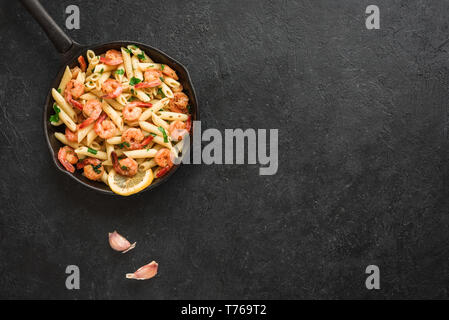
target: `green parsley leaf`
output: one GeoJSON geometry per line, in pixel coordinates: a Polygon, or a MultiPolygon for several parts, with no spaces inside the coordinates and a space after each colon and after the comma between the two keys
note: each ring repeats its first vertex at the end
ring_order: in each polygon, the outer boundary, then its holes
{"type": "Polygon", "coordinates": [[[59,88],[57,89],[58,93],[62,94],[61,93],[61,89],[59,88]]]}
{"type": "Polygon", "coordinates": [[[124,48],[125,51],[130,54],[132,53],[128,48],[124,48]]]}
{"type": "Polygon", "coordinates": [[[130,47],[131,47],[135,50],[140,49],[135,45],[130,45],[130,47]]]}
{"type": "Polygon", "coordinates": [[[190,115],[192,113],[192,109],[190,105],[187,105],[187,108],[190,115]]]}
{"type": "Polygon", "coordinates": [[[128,170],[128,167],[124,166],[121,166],[121,169],[126,170],[124,171],[128,170]]]}
{"type": "Polygon", "coordinates": [[[92,166],[95,173],[100,174],[101,172],[102,171],[98,169],[103,165],[101,163],[95,166],[92,166]]]}
{"type": "Polygon", "coordinates": [[[124,70],[123,69],[119,69],[115,71],[115,74],[122,75],[124,74],[124,70]]]}
{"type": "Polygon", "coordinates": [[[100,74],[103,74],[104,70],[104,69],[103,67],[100,71],[100,74]]]}
{"type": "Polygon", "coordinates": [[[143,53],[141,53],[137,55],[138,59],[142,61],[145,61],[146,59],[145,54],[143,53]]]}
{"type": "Polygon", "coordinates": [[[49,121],[55,123],[59,121],[59,115],[60,111],[59,107],[55,104],[54,103],[53,108],[55,112],[55,114],[51,116],[50,117],[49,121]]]}
{"type": "Polygon", "coordinates": [[[164,70],[165,66],[164,64],[161,64],[161,70],[164,70]]]}
{"type": "Polygon", "coordinates": [[[141,80],[137,78],[133,77],[129,80],[131,81],[128,83],[132,86],[134,86],[139,83],[141,82],[141,80]]]}
{"type": "Polygon", "coordinates": [[[93,154],[96,155],[98,151],[89,147],[88,148],[88,152],[93,154]]]}
{"type": "Polygon", "coordinates": [[[165,98],[166,97],[161,88],[159,88],[157,92],[159,96],[160,95],[163,97],[161,98],[165,98]]]}
{"type": "Polygon", "coordinates": [[[159,131],[161,131],[163,135],[164,139],[164,142],[167,143],[168,143],[168,137],[166,132],[164,128],[162,127],[158,127],[159,131]]]}
{"type": "Polygon", "coordinates": [[[128,147],[129,149],[130,145],[128,142],[124,142],[119,144],[118,145],[120,149],[124,148],[124,146],[128,147]]]}
{"type": "Polygon", "coordinates": [[[164,82],[164,78],[163,77],[159,77],[159,79],[162,81],[160,82],[164,82]]]}
{"type": "Polygon", "coordinates": [[[154,137],[158,136],[154,133],[150,133],[150,135],[152,135],[154,137]]]}

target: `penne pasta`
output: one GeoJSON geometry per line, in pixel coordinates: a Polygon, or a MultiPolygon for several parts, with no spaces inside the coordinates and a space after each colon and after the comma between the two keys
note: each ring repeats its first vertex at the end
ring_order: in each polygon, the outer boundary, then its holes
{"type": "Polygon", "coordinates": [[[162,119],[165,120],[174,121],[178,120],[179,121],[186,121],[190,118],[189,117],[187,114],[172,112],[165,111],[161,111],[156,114],[162,119]]]}
{"type": "Polygon", "coordinates": [[[127,78],[130,79],[134,76],[131,59],[130,55],[122,46],[121,51],[123,59],[123,62],[127,78]]]}
{"type": "Polygon", "coordinates": [[[62,122],[72,131],[76,131],[77,127],[75,123],[70,116],[66,114],[64,110],[61,108],[60,107],[59,117],[62,122]]]}
{"type": "Polygon", "coordinates": [[[99,151],[83,146],[84,147],[80,147],[74,150],[78,155],[82,155],[102,160],[107,160],[107,156],[106,152],[100,151],[99,151]]]}
{"type": "Polygon", "coordinates": [[[72,74],[69,67],[67,66],[64,72],[63,76],[61,80],[58,88],[62,94],[64,92],[68,83],[72,78],[72,74]]]}
{"type": "Polygon", "coordinates": [[[140,150],[125,151],[123,152],[126,156],[134,159],[143,158],[152,158],[156,155],[157,151],[158,150],[150,149],[138,149],[140,150]]]}
{"type": "Polygon", "coordinates": [[[162,119],[157,115],[154,113],[152,113],[152,119],[153,123],[157,126],[159,126],[163,128],[168,131],[169,129],[169,125],[166,121],[162,119]]]}
{"type": "Polygon", "coordinates": [[[92,124],[88,126],[78,130],[78,143],[80,143],[87,135],[90,131],[94,130],[93,127],[94,127],[94,123],[92,123],[92,124]]]}
{"type": "Polygon", "coordinates": [[[59,132],[55,132],[55,138],[64,144],[69,146],[75,149],[80,147],[79,143],[73,142],[68,141],[65,135],[59,132]]]}
{"type": "Polygon", "coordinates": [[[69,105],[63,97],[57,90],[53,88],[52,91],[52,96],[58,106],[74,121],[76,121],[77,117],[75,112],[73,108],[69,105]]]}
{"type": "Polygon", "coordinates": [[[103,100],[102,107],[103,111],[107,114],[119,129],[121,131],[123,131],[124,126],[123,119],[122,119],[117,111],[104,101],[103,100]]]}

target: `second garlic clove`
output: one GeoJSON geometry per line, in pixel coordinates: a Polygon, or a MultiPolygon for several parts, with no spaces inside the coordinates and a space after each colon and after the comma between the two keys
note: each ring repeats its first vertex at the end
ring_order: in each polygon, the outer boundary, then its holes
{"type": "Polygon", "coordinates": [[[125,238],[115,231],[111,233],[109,233],[109,243],[112,249],[120,252],[125,253],[131,250],[136,247],[136,242],[132,244],[125,238]]]}
{"type": "Polygon", "coordinates": [[[126,274],[126,278],[130,279],[141,280],[145,280],[149,279],[153,277],[157,274],[158,266],[158,264],[154,261],[152,261],[152,262],[140,268],[136,271],[133,273],[126,274]]]}

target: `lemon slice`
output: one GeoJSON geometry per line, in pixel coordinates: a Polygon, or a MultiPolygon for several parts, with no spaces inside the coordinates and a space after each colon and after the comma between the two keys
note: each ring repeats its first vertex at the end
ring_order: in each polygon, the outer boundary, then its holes
{"type": "Polygon", "coordinates": [[[114,171],[116,170],[111,170],[108,175],[108,183],[112,191],[117,194],[124,196],[128,196],[140,192],[146,188],[152,183],[153,179],[153,173],[151,169],[144,171],[139,171],[135,176],[131,177],[126,177],[119,174],[114,171]]]}

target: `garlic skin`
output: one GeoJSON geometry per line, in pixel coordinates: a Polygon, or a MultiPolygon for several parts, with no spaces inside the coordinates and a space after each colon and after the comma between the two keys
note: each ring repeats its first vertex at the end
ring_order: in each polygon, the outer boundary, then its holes
{"type": "Polygon", "coordinates": [[[143,266],[133,273],[130,273],[126,274],[126,278],[129,279],[142,280],[146,280],[152,278],[157,274],[158,268],[158,264],[154,261],[152,261],[152,262],[144,266],[143,266]]]}
{"type": "Polygon", "coordinates": [[[112,249],[120,252],[125,253],[131,250],[136,247],[136,242],[132,244],[125,238],[115,231],[111,233],[109,233],[109,243],[112,249]]]}

